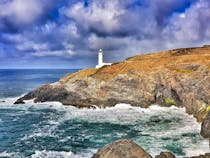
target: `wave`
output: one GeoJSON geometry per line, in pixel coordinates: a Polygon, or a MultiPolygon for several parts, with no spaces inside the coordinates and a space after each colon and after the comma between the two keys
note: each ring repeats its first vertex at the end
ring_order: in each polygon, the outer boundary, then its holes
{"type": "Polygon", "coordinates": [[[93,154],[93,152],[85,153],[74,154],[73,152],[69,151],[70,152],[60,151],[48,151],[45,150],[41,151],[35,151],[35,154],[31,155],[31,158],[59,158],[57,157],[62,158],[90,158],[93,154]]]}
{"type": "Polygon", "coordinates": [[[192,156],[190,157],[194,156],[198,156],[201,155],[205,153],[209,153],[209,142],[208,140],[205,140],[201,141],[195,145],[196,144],[192,145],[190,146],[192,147],[184,149],[184,151],[186,154],[187,155],[192,156]]]}
{"type": "MultiPolygon", "coordinates": [[[[33,158],[89,158],[97,151],[93,150],[88,151],[90,152],[86,152],[76,153],[76,154],[70,151],[66,152],[68,151],[53,151],[41,150],[43,151],[36,150],[35,153],[28,157],[33,158]]],[[[0,155],[0,157],[8,157],[17,158],[21,158],[25,157],[25,156],[18,152],[10,152],[12,153],[6,152],[1,152],[0,155]]]]}

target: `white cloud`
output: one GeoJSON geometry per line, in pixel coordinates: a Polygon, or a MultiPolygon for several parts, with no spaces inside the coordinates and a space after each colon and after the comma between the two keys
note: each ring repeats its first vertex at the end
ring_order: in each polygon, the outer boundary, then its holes
{"type": "Polygon", "coordinates": [[[75,53],[70,49],[66,49],[68,50],[62,50],[48,51],[39,51],[32,53],[33,56],[40,57],[51,56],[66,57],[70,57],[74,55],[75,53]]]}
{"type": "Polygon", "coordinates": [[[43,12],[43,8],[42,3],[38,0],[12,0],[4,3],[0,4],[0,8],[1,12],[0,13],[0,17],[7,18],[11,21],[9,22],[14,22],[18,24],[27,24],[32,22],[38,18],[42,13],[43,12]]]}
{"type": "Polygon", "coordinates": [[[38,26],[34,29],[39,30],[44,33],[50,33],[55,29],[56,29],[57,26],[56,23],[52,22],[49,22],[45,23],[45,24],[41,26],[38,26]]]}
{"type": "Polygon", "coordinates": [[[61,33],[65,34],[74,38],[78,38],[79,36],[78,29],[76,25],[74,24],[76,23],[72,23],[68,24],[65,24],[60,27],[61,33]]]}
{"type": "Polygon", "coordinates": [[[182,13],[178,16],[181,18],[185,18],[186,17],[185,13],[182,13]]]}
{"type": "Polygon", "coordinates": [[[206,36],[208,36],[208,31],[210,28],[210,24],[207,22],[210,21],[210,3],[207,1],[203,0],[199,0],[183,13],[181,14],[174,14],[174,15],[170,20],[169,24],[165,28],[163,33],[166,35],[169,40],[172,39],[175,41],[183,43],[183,42],[187,43],[188,42],[200,42],[204,40],[205,40],[206,36]]]}
{"type": "Polygon", "coordinates": [[[111,32],[119,28],[119,24],[120,25],[118,17],[122,15],[124,13],[124,9],[122,8],[121,7],[120,2],[117,0],[113,1],[93,1],[91,5],[89,7],[85,8],[82,2],[81,4],[80,2],[75,4],[69,8],[64,10],[64,13],[68,16],[76,21],[78,25],[79,24],[81,25],[85,28],[88,29],[91,27],[96,30],[100,31],[111,32]]]}
{"type": "Polygon", "coordinates": [[[28,41],[21,43],[16,46],[17,49],[21,51],[25,51],[29,50],[29,51],[33,50],[38,51],[45,50],[49,48],[49,44],[47,43],[36,43],[32,41],[28,41]]]}

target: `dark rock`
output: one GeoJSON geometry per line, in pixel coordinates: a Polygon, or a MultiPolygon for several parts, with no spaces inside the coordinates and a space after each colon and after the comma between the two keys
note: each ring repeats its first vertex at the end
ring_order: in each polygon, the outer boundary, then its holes
{"type": "Polygon", "coordinates": [[[2,103],[7,102],[3,100],[1,101],[0,102],[2,103]]]}
{"type": "Polygon", "coordinates": [[[201,127],[201,131],[200,134],[205,138],[210,138],[210,112],[209,112],[206,117],[202,123],[201,127]]]}
{"type": "Polygon", "coordinates": [[[182,48],[174,49],[171,54],[174,56],[179,56],[186,55],[190,54],[192,50],[196,49],[196,47],[194,48],[182,48]]]}
{"type": "Polygon", "coordinates": [[[176,158],[175,155],[171,154],[173,153],[167,152],[161,152],[160,155],[155,156],[155,158],[176,158]]]}
{"type": "Polygon", "coordinates": [[[190,157],[191,158],[210,158],[210,153],[207,153],[203,155],[190,157]]]}
{"type": "Polygon", "coordinates": [[[25,98],[19,98],[18,100],[13,103],[15,104],[25,104],[24,99],[25,98]]]}
{"type": "Polygon", "coordinates": [[[119,140],[100,149],[98,151],[96,154],[94,154],[92,158],[152,158],[145,150],[131,140],[127,139],[121,139],[123,140],[119,140]]]}
{"type": "Polygon", "coordinates": [[[14,104],[23,104],[25,99],[26,100],[35,99],[34,102],[39,102],[54,101],[58,101],[62,102],[66,100],[67,96],[69,96],[69,94],[65,88],[61,86],[53,86],[49,85],[45,85],[35,90],[30,92],[24,96],[18,99],[14,104]]]}

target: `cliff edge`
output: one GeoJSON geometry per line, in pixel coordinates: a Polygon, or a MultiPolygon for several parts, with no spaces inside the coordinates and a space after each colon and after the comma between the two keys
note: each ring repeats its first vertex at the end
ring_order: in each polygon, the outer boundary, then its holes
{"type": "Polygon", "coordinates": [[[20,98],[14,103],[22,103],[26,100],[34,99],[35,102],[58,101],[66,105],[71,105],[79,107],[91,107],[98,106],[102,107],[113,106],[118,103],[127,103],[134,106],[147,107],[153,104],[158,104],[161,106],[169,106],[174,105],[180,107],[185,107],[188,114],[192,114],[196,117],[198,121],[203,121],[210,107],[210,46],[206,46],[202,47],[177,49],[163,52],[135,56],[118,63],[97,69],[95,68],[85,69],[75,73],[66,75],[57,82],[43,86],[30,92],[21,98],[20,98]]]}

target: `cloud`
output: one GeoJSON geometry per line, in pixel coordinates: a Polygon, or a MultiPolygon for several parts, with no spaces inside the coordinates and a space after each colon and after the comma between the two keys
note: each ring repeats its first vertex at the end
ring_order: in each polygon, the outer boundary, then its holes
{"type": "Polygon", "coordinates": [[[210,42],[210,2],[206,0],[148,0],[91,0],[87,1],[77,0],[70,1],[66,0],[52,0],[48,1],[42,0],[4,0],[0,2],[0,8],[6,11],[0,13],[0,35],[1,57],[6,59],[16,57],[20,60],[36,61],[41,60],[43,62],[49,60],[59,63],[63,62],[69,64],[74,63],[73,67],[77,62],[82,65],[93,66],[96,64],[97,56],[97,50],[102,47],[106,54],[105,58],[109,61],[118,61],[133,55],[170,49],[181,47],[199,46],[210,42]]]}
{"type": "Polygon", "coordinates": [[[210,4],[208,1],[200,0],[199,1],[186,10],[184,14],[176,14],[171,18],[170,22],[166,28],[165,27],[164,33],[166,33],[168,37],[172,37],[173,40],[183,42],[197,42],[205,40],[205,39],[210,37],[208,33],[210,29],[210,24],[206,21],[210,21],[210,4]]]}
{"type": "Polygon", "coordinates": [[[85,7],[83,3],[81,2],[75,4],[69,8],[64,9],[62,12],[70,18],[74,20],[78,26],[82,27],[85,31],[91,31],[89,30],[95,31],[99,33],[111,33],[114,31],[119,29],[120,22],[119,20],[119,16],[121,16],[124,12],[124,10],[121,5],[119,1],[105,1],[101,0],[103,1],[93,1],[90,5],[89,7],[85,7]]]}
{"type": "Polygon", "coordinates": [[[16,46],[17,50],[22,51],[38,51],[45,50],[49,48],[49,44],[47,43],[35,43],[31,41],[27,41],[27,42],[22,43],[16,46]]]}
{"type": "Polygon", "coordinates": [[[93,34],[89,36],[88,41],[89,48],[93,50],[98,50],[96,49],[102,48],[106,50],[118,50],[123,47],[127,46],[127,40],[132,40],[129,38],[125,38],[109,37],[99,37],[95,34],[93,34]],[[110,42],[111,41],[113,42],[110,42]]]}
{"type": "Polygon", "coordinates": [[[59,56],[64,57],[62,56],[70,57],[74,55],[75,54],[72,50],[68,49],[66,50],[62,50],[48,51],[39,51],[41,52],[37,51],[33,53],[32,54],[32,55],[38,57],[53,56],[59,56]]]}
{"type": "Polygon", "coordinates": [[[43,6],[42,6],[40,1],[38,0],[14,0],[10,1],[7,1],[4,3],[0,5],[0,11],[1,9],[0,16],[1,18],[5,19],[9,22],[14,23],[17,25],[29,24],[30,23],[37,19],[43,12],[43,6]]]}
{"type": "Polygon", "coordinates": [[[9,32],[16,32],[14,33],[20,32],[26,29],[46,22],[54,18],[53,11],[54,11],[61,0],[55,1],[57,0],[51,0],[47,1],[43,0],[4,0],[0,2],[0,11],[1,9],[0,16],[0,30],[6,31],[9,32]]]}
{"type": "Polygon", "coordinates": [[[125,52],[125,50],[130,52],[128,47],[136,47],[134,48],[130,48],[130,50],[135,50],[134,54],[139,52],[153,51],[157,50],[166,49],[173,47],[167,40],[170,38],[171,42],[176,36],[168,34],[176,31],[172,29],[167,29],[173,26],[172,22],[177,21],[174,19],[175,15],[183,16],[188,8],[190,8],[194,5],[195,1],[193,0],[179,1],[179,3],[169,0],[146,0],[148,1],[143,0],[138,2],[133,0],[129,1],[124,1],[122,2],[117,0],[113,1],[99,1],[95,0],[90,3],[88,7],[84,6],[84,4],[80,2],[70,6],[64,9],[62,9],[61,13],[65,14],[69,19],[73,20],[81,36],[89,40],[86,43],[91,50],[95,50],[101,48],[109,50],[120,50],[122,54],[130,54],[125,52]],[[148,46],[145,46],[145,40],[146,42],[148,46]]]}

